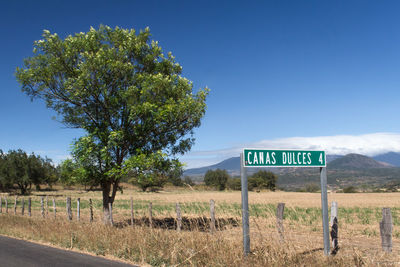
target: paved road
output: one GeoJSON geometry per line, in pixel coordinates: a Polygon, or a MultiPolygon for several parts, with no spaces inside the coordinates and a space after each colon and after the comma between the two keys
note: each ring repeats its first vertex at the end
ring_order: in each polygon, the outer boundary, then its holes
{"type": "Polygon", "coordinates": [[[21,240],[11,238],[0,235],[0,266],[15,267],[45,267],[49,266],[59,267],[92,266],[101,267],[99,266],[120,267],[132,267],[133,265],[122,263],[88,255],[41,245],[21,240]]]}

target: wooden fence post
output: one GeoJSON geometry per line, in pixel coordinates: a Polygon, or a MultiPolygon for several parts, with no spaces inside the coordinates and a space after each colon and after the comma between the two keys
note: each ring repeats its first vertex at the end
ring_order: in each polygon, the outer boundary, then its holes
{"type": "Polygon", "coordinates": [[[56,211],[57,213],[56,208],[56,202],[54,196],[52,200],[53,204],[53,209],[54,215],[54,219],[56,219],[56,211]]]}
{"type": "Polygon", "coordinates": [[[181,231],[182,225],[182,220],[181,213],[180,204],[178,203],[176,203],[176,207],[177,221],[177,231],[181,231]]]}
{"type": "Polygon", "coordinates": [[[382,249],[386,252],[392,252],[392,230],[393,226],[392,223],[392,216],[390,208],[383,208],[382,211],[382,220],[380,223],[380,232],[382,244],[382,249]]]}
{"type": "Polygon", "coordinates": [[[90,215],[90,221],[92,224],[93,220],[93,208],[92,199],[89,199],[89,203],[90,215]]]}
{"type": "Polygon", "coordinates": [[[17,196],[15,196],[14,209],[14,215],[16,215],[17,214],[16,209],[17,211],[17,196]]]}
{"type": "Polygon", "coordinates": [[[285,203],[278,203],[276,214],[277,224],[277,228],[279,235],[281,243],[282,242],[284,241],[284,234],[283,217],[284,213],[285,203]]]}
{"type": "Polygon", "coordinates": [[[80,198],[77,198],[77,221],[80,221],[80,198]]]}
{"type": "Polygon", "coordinates": [[[130,200],[131,215],[131,226],[134,226],[134,220],[133,205],[133,197],[131,197],[130,200]]]}
{"type": "Polygon", "coordinates": [[[71,201],[71,197],[67,197],[66,204],[68,219],[70,222],[72,219],[72,214],[71,201]]]}
{"type": "Polygon", "coordinates": [[[110,224],[113,225],[113,218],[112,207],[112,203],[110,202],[108,203],[109,207],[109,211],[110,215],[109,220],[110,218],[110,224]]]}
{"type": "Polygon", "coordinates": [[[43,218],[45,217],[44,202],[44,198],[42,195],[41,200],[41,214],[43,218]]]}
{"type": "Polygon", "coordinates": [[[46,194],[46,217],[48,217],[48,197],[46,194]]]}
{"type": "Polygon", "coordinates": [[[332,243],[332,250],[331,254],[335,255],[337,252],[339,248],[338,245],[338,206],[337,202],[332,202],[331,207],[331,217],[330,221],[331,227],[331,232],[330,232],[332,243]]]}
{"type": "Polygon", "coordinates": [[[152,202],[150,202],[149,205],[149,226],[152,227],[153,226],[152,217],[152,202]]]}
{"type": "Polygon", "coordinates": [[[30,218],[32,214],[31,213],[31,197],[29,197],[28,200],[28,215],[30,218]]]}
{"type": "Polygon", "coordinates": [[[25,203],[24,198],[22,198],[21,205],[21,211],[22,217],[24,215],[25,203]]]}
{"type": "Polygon", "coordinates": [[[8,201],[6,196],[5,201],[6,214],[7,212],[8,214],[8,201]]]}
{"type": "Polygon", "coordinates": [[[216,228],[215,219],[215,201],[211,199],[210,202],[210,231],[211,233],[215,232],[216,228]]]}

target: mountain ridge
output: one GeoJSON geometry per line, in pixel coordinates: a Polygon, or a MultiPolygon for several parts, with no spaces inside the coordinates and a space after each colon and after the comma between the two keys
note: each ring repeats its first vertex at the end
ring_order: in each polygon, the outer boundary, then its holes
{"type": "Polygon", "coordinates": [[[390,164],[394,166],[400,167],[400,153],[394,152],[386,152],[388,153],[381,154],[377,155],[372,158],[378,161],[383,162],[390,164]]]}
{"type": "Polygon", "coordinates": [[[332,161],[332,162],[328,163],[328,168],[333,169],[360,169],[381,168],[387,168],[391,167],[391,165],[387,163],[383,163],[376,160],[370,157],[359,154],[351,153],[339,158],[332,161]]]}
{"type": "MultiPolygon", "coordinates": [[[[327,155],[327,163],[329,169],[360,169],[379,168],[383,168],[400,167],[400,153],[392,152],[387,153],[381,154],[373,157],[369,157],[361,154],[352,153],[345,155],[327,155]]],[[[184,171],[184,175],[195,177],[203,176],[208,170],[225,169],[232,176],[236,176],[240,175],[240,157],[231,157],[220,162],[212,165],[196,168],[188,169],[184,171]]],[[[270,168],[271,171],[275,172],[279,171],[280,168],[270,168]]],[[[254,170],[250,170],[250,173],[258,169],[254,167],[254,170]]]]}

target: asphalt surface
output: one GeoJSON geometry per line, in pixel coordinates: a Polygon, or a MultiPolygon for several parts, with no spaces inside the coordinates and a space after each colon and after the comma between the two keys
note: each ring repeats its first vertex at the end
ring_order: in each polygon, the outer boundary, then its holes
{"type": "Polygon", "coordinates": [[[100,267],[104,266],[115,267],[130,267],[135,266],[129,264],[113,261],[102,258],[65,250],[55,248],[41,245],[21,240],[11,238],[0,235],[0,266],[15,267],[45,267],[50,266],[54,267],[87,266],[87,267],[92,266],[100,267]]]}

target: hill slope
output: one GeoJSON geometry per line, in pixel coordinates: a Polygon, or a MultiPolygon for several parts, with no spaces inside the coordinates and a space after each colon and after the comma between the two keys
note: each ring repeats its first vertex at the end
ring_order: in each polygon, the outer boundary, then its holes
{"type": "MultiPolygon", "coordinates": [[[[184,175],[195,177],[205,176],[204,175],[208,170],[212,170],[221,169],[225,170],[232,176],[239,176],[240,174],[240,157],[234,157],[230,158],[213,165],[196,168],[189,169],[184,171],[184,175]]],[[[328,163],[336,159],[343,157],[342,155],[327,155],[327,161],[328,163]]],[[[256,168],[248,170],[249,175],[250,174],[258,170],[259,169],[256,168]]],[[[277,171],[277,168],[273,168],[269,170],[272,171],[277,171]]]]}
{"type": "Polygon", "coordinates": [[[208,170],[225,169],[231,175],[240,175],[240,157],[232,157],[221,162],[213,165],[197,168],[189,169],[184,172],[184,175],[193,176],[204,176],[204,175],[208,170]]]}
{"type": "Polygon", "coordinates": [[[385,162],[394,166],[400,167],[400,153],[393,152],[389,152],[384,154],[378,155],[374,157],[373,158],[378,161],[385,162]]]}
{"type": "Polygon", "coordinates": [[[328,164],[328,168],[331,169],[363,169],[380,168],[384,168],[388,167],[388,164],[383,163],[366,156],[358,154],[349,154],[337,159],[336,159],[329,163],[328,164]]]}
{"type": "MultiPolygon", "coordinates": [[[[352,185],[357,186],[369,185],[372,186],[377,186],[400,180],[400,168],[373,159],[369,157],[357,154],[349,154],[345,156],[333,155],[327,155],[327,159],[328,165],[327,169],[328,173],[328,185],[335,187],[340,187],[352,185]]],[[[276,172],[278,176],[278,184],[281,188],[285,188],[289,190],[297,188],[301,188],[310,183],[319,184],[319,168],[269,168],[266,170],[276,172]]],[[[183,174],[191,176],[193,180],[202,181],[205,173],[209,170],[224,169],[232,176],[240,176],[240,157],[233,157],[214,165],[198,168],[186,170],[183,174]]],[[[251,168],[246,172],[250,175],[260,169],[258,168],[251,168]]]]}

